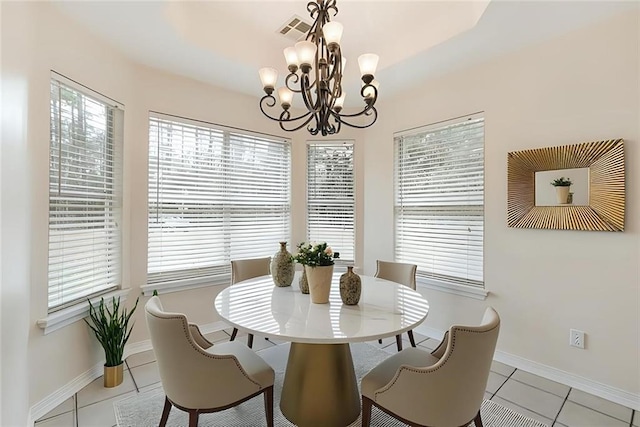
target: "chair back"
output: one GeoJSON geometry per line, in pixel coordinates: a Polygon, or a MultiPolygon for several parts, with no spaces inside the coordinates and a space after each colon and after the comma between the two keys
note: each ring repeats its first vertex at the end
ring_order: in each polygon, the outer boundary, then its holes
{"type": "Polygon", "coordinates": [[[388,280],[405,285],[415,290],[416,288],[416,275],[417,265],[413,264],[394,262],[392,262],[377,260],[377,269],[374,277],[376,277],[388,280]]]}
{"type": "Polygon", "coordinates": [[[379,394],[379,402],[386,407],[394,407],[397,414],[406,415],[407,419],[420,425],[439,426],[462,426],[474,419],[482,404],[499,332],[500,318],[495,310],[490,307],[485,310],[482,322],[479,326],[468,326],[454,325],[447,331],[443,343],[446,348],[437,363],[427,367],[401,366],[396,374],[396,384],[406,398],[401,398],[399,394],[386,396],[379,394]],[[419,396],[419,404],[413,399],[407,399],[406,396],[419,396]]]}
{"type": "Polygon", "coordinates": [[[187,319],[183,314],[165,312],[158,296],[154,296],[145,304],[145,314],[152,345],[156,358],[162,385],[166,395],[172,402],[185,408],[208,408],[224,406],[246,396],[246,390],[259,390],[259,386],[249,379],[239,365],[237,358],[231,354],[223,355],[210,354],[198,346],[191,336],[187,319]]]}
{"type": "Polygon", "coordinates": [[[264,258],[244,259],[231,261],[231,268],[232,272],[231,279],[231,284],[257,277],[270,274],[270,267],[271,257],[266,257],[264,258]]]}

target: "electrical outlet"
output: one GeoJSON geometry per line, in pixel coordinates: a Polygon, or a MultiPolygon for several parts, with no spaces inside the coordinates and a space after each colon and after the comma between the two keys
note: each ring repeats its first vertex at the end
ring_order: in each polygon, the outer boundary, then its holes
{"type": "Polygon", "coordinates": [[[583,349],[585,348],[585,333],[582,331],[574,329],[570,329],[570,346],[571,346],[583,349]]]}

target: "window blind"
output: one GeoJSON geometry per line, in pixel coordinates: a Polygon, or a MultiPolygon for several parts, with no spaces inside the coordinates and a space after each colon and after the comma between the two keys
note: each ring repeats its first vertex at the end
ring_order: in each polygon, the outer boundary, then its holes
{"type": "Polygon", "coordinates": [[[71,86],[64,80],[55,78],[51,80],[50,128],[49,219],[48,254],[48,307],[51,312],[81,301],[86,303],[86,298],[114,289],[120,285],[121,234],[120,227],[121,205],[121,146],[123,111],[105,101],[103,97],[77,85],[71,86]]]}
{"type": "Polygon", "coordinates": [[[398,261],[418,264],[418,276],[440,282],[483,287],[484,171],[484,119],[480,117],[469,117],[462,121],[440,124],[395,136],[395,256],[398,261]]]}
{"type": "Polygon", "coordinates": [[[307,148],[307,231],[309,241],[326,241],[333,250],[340,253],[341,263],[353,263],[355,250],[355,207],[354,146],[353,142],[309,142],[307,148]]]}
{"type": "Polygon", "coordinates": [[[167,282],[202,283],[214,280],[217,276],[230,274],[230,260],[273,255],[279,249],[278,241],[288,240],[290,233],[290,142],[200,122],[157,115],[150,117],[149,139],[148,224],[148,284],[167,282]]]}

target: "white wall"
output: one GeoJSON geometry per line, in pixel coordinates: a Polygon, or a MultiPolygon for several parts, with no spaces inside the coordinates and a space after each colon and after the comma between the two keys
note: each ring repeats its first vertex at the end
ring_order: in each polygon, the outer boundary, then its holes
{"type": "Polygon", "coordinates": [[[640,191],[639,68],[639,27],[637,14],[626,14],[604,23],[589,27],[417,87],[413,91],[384,104],[380,112],[380,122],[366,134],[365,173],[365,265],[367,274],[374,272],[376,258],[393,259],[393,235],[381,231],[393,225],[392,142],[393,132],[481,111],[485,117],[485,287],[491,293],[484,302],[431,290],[423,290],[432,307],[425,325],[443,332],[452,323],[477,323],[485,306],[493,305],[503,320],[498,346],[499,351],[606,385],[620,391],[635,394],[637,406],[640,389],[639,351],[640,347],[639,294],[640,191]],[[626,227],[624,233],[520,229],[507,228],[507,153],[511,151],[616,138],[625,138],[627,181],[626,227]],[[585,351],[568,346],[569,328],[584,330],[587,335],[585,351]]]}
{"type": "MultiPolygon", "coordinates": [[[[339,138],[356,140],[357,222],[358,249],[356,263],[372,274],[376,258],[393,258],[392,133],[396,131],[484,109],[486,121],[486,229],[485,282],[491,295],[485,303],[436,292],[426,292],[432,308],[427,325],[443,331],[452,322],[475,322],[485,304],[495,305],[504,320],[498,349],[638,394],[638,284],[638,186],[628,185],[627,231],[623,233],[598,233],[508,229],[506,225],[506,155],[508,151],[618,137],[627,140],[627,183],[638,182],[640,166],[638,143],[638,17],[626,16],[419,87],[417,91],[394,100],[380,100],[380,121],[367,132],[344,129],[339,138]],[[567,347],[568,328],[572,327],[587,331],[587,351],[567,347]],[[613,356],[616,368],[609,366],[613,356]]],[[[256,99],[135,65],[67,19],[48,2],[2,2],[2,95],[3,101],[2,158],[2,426],[23,425],[29,407],[39,404],[95,367],[104,355],[82,321],[45,336],[34,322],[46,316],[47,227],[49,116],[49,70],[53,69],[125,104],[124,287],[131,287],[129,306],[146,280],[147,127],[149,109],[293,138],[292,244],[305,239],[305,141],[310,138],[304,131],[286,135],[260,114],[256,99]],[[11,117],[3,108],[10,104],[11,117]]],[[[217,287],[163,295],[167,308],[187,313],[192,321],[203,324],[218,320],[212,306],[217,287]]],[[[136,316],[132,345],[148,339],[142,308],[144,297],[136,316]]]]}

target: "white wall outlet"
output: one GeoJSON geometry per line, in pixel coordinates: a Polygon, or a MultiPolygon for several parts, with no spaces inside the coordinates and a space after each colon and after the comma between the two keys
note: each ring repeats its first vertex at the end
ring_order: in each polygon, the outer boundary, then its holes
{"type": "Polygon", "coordinates": [[[585,333],[582,331],[574,329],[570,329],[570,346],[571,346],[583,349],[585,348],[585,333]]]}

